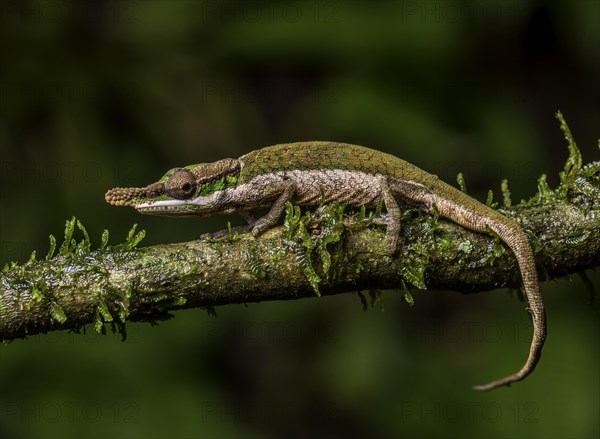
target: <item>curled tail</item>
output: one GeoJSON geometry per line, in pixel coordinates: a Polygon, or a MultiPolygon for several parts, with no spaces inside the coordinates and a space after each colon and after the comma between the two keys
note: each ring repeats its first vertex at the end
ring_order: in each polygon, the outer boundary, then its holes
{"type": "Polygon", "coordinates": [[[533,335],[527,360],[518,372],[487,384],[474,386],[475,390],[486,391],[522,380],[534,370],[541,356],[542,349],[546,336],[546,321],[544,304],[539,288],[539,283],[533,251],[527,236],[518,223],[451,186],[434,177],[426,174],[434,180],[427,180],[423,177],[424,184],[397,180],[392,181],[391,188],[394,193],[403,198],[430,208],[434,205],[439,214],[468,229],[483,233],[494,232],[508,245],[516,257],[522,277],[533,325],[533,335]]]}
{"type": "Polygon", "coordinates": [[[533,251],[526,235],[518,225],[504,216],[503,221],[495,221],[488,223],[488,227],[498,235],[511,249],[516,256],[522,277],[533,325],[533,336],[528,357],[525,363],[519,371],[513,374],[486,384],[473,386],[473,390],[486,391],[522,380],[534,370],[540,358],[546,335],[546,322],[544,302],[539,289],[539,284],[533,251]]]}

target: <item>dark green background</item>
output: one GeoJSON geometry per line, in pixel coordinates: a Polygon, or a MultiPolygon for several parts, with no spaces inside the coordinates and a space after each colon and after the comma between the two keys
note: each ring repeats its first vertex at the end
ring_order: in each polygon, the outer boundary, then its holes
{"type": "MultiPolygon", "coordinates": [[[[239,220],[225,217],[181,220],[138,216],[134,210],[107,206],[102,195],[110,187],[151,183],[171,167],[241,155],[260,146],[300,140],[334,140],[365,145],[396,154],[452,182],[463,170],[470,192],[482,200],[490,187],[499,195],[499,181],[507,176],[515,201],[535,194],[538,175],[546,172],[553,187],[568,153],[553,113],[562,110],[587,161],[598,160],[597,139],[600,133],[600,7],[597,1],[552,2],[510,1],[251,2],[141,1],[3,2],[0,9],[1,262],[27,259],[33,248],[45,255],[50,233],[60,236],[66,219],[77,215],[98,244],[102,229],[109,228],[112,242],[120,242],[135,221],[148,232],[144,245],[189,240],[239,220]]],[[[0,347],[0,434],[3,438],[62,437],[195,437],[379,437],[578,438],[599,436],[599,348],[598,305],[588,306],[588,293],[578,277],[542,285],[548,309],[549,335],[542,361],[531,378],[510,388],[481,394],[469,388],[518,369],[528,352],[530,328],[525,306],[502,290],[476,295],[447,292],[414,292],[415,306],[410,309],[398,293],[385,293],[385,313],[376,308],[363,312],[356,295],[286,302],[228,306],[217,309],[216,319],[199,310],[185,310],[157,326],[130,324],[126,343],[112,335],[53,333],[0,347]]],[[[600,285],[598,273],[588,272],[595,287],[600,285]]]]}

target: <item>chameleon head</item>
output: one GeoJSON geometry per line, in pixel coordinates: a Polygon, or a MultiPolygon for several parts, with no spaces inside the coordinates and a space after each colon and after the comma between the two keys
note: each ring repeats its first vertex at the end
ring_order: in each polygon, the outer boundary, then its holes
{"type": "Polygon", "coordinates": [[[132,206],[141,213],[153,215],[176,216],[194,216],[209,215],[219,208],[222,200],[227,194],[227,190],[237,185],[240,168],[239,160],[225,159],[216,162],[189,166],[184,168],[174,168],[170,170],[157,182],[142,188],[115,188],[108,191],[105,195],[106,200],[109,204],[119,206],[132,206]]]}

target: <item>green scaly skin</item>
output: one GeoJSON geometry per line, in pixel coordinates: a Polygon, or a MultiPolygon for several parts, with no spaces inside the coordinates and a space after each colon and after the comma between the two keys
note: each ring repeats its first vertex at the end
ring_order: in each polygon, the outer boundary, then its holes
{"type": "Polygon", "coordinates": [[[483,233],[495,233],[511,248],[518,261],[533,322],[533,337],[528,358],[519,371],[504,378],[473,388],[477,390],[488,390],[522,380],[533,371],[540,357],[546,334],[545,308],[540,291],[533,250],[526,235],[517,223],[423,170],[394,156],[361,146],[330,142],[302,142],[272,146],[253,151],[237,159],[226,159],[215,162],[171,169],[158,182],[142,188],[116,188],[107,192],[106,201],[114,205],[129,205],[146,214],[173,216],[202,216],[237,213],[252,219],[250,211],[260,208],[270,208],[270,212],[257,220],[250,219],[251,232],[256,236],[273,226],[281,216],[288,201],[298,205],[316,205],[335,201],[351,206],[374,206],[383,201],[387,211],[387,249],[390,256],[395,253],[399,237],[401,212],[397,200],[430,213],[435,213],[469,229],[483,233]]]}

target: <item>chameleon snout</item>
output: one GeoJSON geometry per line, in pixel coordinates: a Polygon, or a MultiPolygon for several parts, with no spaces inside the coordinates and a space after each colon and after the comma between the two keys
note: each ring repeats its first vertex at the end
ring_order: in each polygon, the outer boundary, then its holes
{"type": "Polygon", "coordinates": [[[161,195],[164,194],[164,185],[160,183],[154,183],[154,184],[141,188],[130,187],[128,188],[114,188],[108,191],[105,195],[105,200],[110,204],[116,206],[135,206],[143,202],[161,195]]]}

